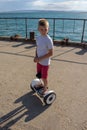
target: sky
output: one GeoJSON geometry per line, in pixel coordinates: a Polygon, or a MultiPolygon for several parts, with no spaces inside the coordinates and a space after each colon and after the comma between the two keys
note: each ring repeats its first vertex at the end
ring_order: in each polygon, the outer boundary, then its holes
{"type": "Polygon", "coordinates": [[[25,10],[54,10],[58,11],[56,10],[61,11],[85,11],[86,13],[87,9],[87,0],[0,0],[0,12],[12,11],[25,10]]]}

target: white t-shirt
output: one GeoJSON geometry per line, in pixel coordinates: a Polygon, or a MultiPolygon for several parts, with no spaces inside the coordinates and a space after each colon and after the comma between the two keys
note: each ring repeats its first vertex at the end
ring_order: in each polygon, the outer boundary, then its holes
{"type": "MultiPolygon", "coordinates": [[[[49,35],[43,36],[41,35],[36,38],[37,49],[37,53],[38,57],[40,57],[48,53],[49,49],[53,49],[53,42],[50,36],[49,35]]],[[[46,59],[40,61],[39,63],[46,66],[50,64],[50,58],[46,58],[46,59]]]]}

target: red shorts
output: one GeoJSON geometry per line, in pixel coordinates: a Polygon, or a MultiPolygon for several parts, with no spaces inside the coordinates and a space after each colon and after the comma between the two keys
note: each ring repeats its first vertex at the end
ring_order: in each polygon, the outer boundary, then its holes
{"type": "Polygon", "coordinates": [[[41,78],[46,79],[47,79],[48,75],[48,72],[49,66],[45,66],[38,63],[37,64],[37,73],[41,73],[41,78]]]}

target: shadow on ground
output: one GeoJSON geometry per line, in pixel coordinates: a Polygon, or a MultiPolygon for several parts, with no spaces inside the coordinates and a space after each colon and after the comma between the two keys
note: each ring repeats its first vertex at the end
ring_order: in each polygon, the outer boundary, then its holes
{"type": "Polygon", "coordinates": [[[21,42],[23,43],[17,43],[14,45],[11,46],[14,47],[19,47],[25,45],[30,45],[27,47],[24,48],[26,49],[30,49],[36,46],[35,44],[29,43],[29,44],[25,42],[21,42]]]}
{"type": "Polygon", "coordinates": [[[47,109],[49,106],[47,106],[44,104],[43,103],[39,97],[36,97],[38,96],[32,93],[34,92],[30,92],[17,99],[16,100],[14,103],[20,103],[21,101],[22,105],[16,108],[0,118],[0,126],[1,124],[0,130],[11,130],[10,127],[12,126],[22,118],[25,117],[24,121],[27,122],[35,118],[47,109]]]}
{"type": "Polygon", "coordinates": [[[83,54],[87,53],[87,49],[82,49],[79,51],[75,53],[79,55],[85,55],[83,54]]]}

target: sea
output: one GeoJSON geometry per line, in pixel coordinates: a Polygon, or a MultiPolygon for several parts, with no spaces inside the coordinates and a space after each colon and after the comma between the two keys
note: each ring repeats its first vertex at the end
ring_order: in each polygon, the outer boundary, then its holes
{"type": "Polygon", "coordinates": [[[0,36],[11,36],[16,34],[20,34],[22,38],[23,37],[30,37],[30,32],[35,32],[35,36],[39,35],[39,33],[37,27],[38,19],[43,18],[49,19],[48,20],[50,24],[49,35],[55,40],[61,40],[65,38],[69,38],[72,41],[77,41],[81,42],[81,40],[85,42],[87,42],[87,12],[68,11],[53,11],[45,10],[47,11],[39,10],[27,10],[29,11],[24,10],[24,11],[5,12],[1,12],[0,15],[0,36]],[[27,19],[27,26],[26,26],[25,22],[26,23],[25,19],[27,19]]]}

